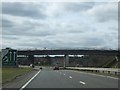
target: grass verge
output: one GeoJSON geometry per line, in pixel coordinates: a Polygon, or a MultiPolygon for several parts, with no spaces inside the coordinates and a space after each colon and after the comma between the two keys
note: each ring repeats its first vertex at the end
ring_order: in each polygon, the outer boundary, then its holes
{"type": "Polygon", "coordinates": [[[2,68],[2,83],[9,82],[7,81],[12,81],[14,79],[18,76],[22,75],[29,72],[33,70],[32,68],[2,68]]]}

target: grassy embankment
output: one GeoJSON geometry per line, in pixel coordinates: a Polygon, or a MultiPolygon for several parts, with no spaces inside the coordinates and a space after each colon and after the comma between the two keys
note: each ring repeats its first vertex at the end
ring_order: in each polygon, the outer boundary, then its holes
{"type": "Polygon", "coordinates": [[[32,68],[2,68],[2,83],[4,83],[10,81],[14,79],[18,76],[22,75],[31,71],[32,71],[32,68]]]}

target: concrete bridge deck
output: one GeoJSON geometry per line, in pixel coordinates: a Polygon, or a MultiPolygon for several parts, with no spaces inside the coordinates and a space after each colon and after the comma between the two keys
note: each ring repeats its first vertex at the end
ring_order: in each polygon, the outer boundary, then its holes
{"type": "Polygon", "coordinates": [[[119,55],[120,51],[116,50],[18,50],[18,55],[66,55],[64,54],[69,55],[119,55]]]}

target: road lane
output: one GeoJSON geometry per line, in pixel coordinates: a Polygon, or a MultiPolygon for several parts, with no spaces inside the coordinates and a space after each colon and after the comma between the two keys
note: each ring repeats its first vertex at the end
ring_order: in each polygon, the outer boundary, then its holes
{"type": "Polygon", "coordinates": [[[70,80],[69,76],[68,78],[64,77],[64,75],[59,71],[61,70],[58,71],[47,68],[45,68],[36,76],[38,77],[34,78],[35,79],[31,81],[31,84],[30,82],[26,88],[74,88],[77,87],[73,84],[72,80],[70,80]]]}
{"type": "Polygon", "coordinates": [[[41,72],[41,70],[37,72],[26,84],[22,86],[23,87],[19,90],[23,90],[34,78],[41,72]]]}
{"type": "Polygon", "coordinates": [[[94,75],[92,75],[85,73],[75,72],[71,70],[53,70],[50,68],[44,68],[30,83],[25,87],[28,88],[118,88],[118,80],[110,78],[102,77],[94,75]]]}
{"type": "MultiPolygon", "coordinates": [[[[118,79],[110,78],[106,76],[104,77],[90,74],[77,71],[69,70],[63,70],[60,72],[67,74],[65,75],[69,75],[73,77],[74,81],[78,82],[76,81],[80,80],[78,81],[83,81],[87,84],[83,87],[88,88],[118,88],[118,79]]],[[[77,87],[80,87],[79,84],[76,83],[77,87]]]]}

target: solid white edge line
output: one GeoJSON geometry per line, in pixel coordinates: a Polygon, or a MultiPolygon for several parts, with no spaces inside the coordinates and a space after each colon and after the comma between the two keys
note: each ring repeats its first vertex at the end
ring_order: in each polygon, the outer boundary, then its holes
{"type": "Polygon", "coordinates": [[[18,90],[22,90],[35,78],[41,71],[41,70],[36,73],[38,74],[36,74],[26,83],[18,90]]]}
{"type": "Polygon", "coordinates": [[[79,82],[84,85],[86,84],[86,83],[82,81],[79,82]]]}

